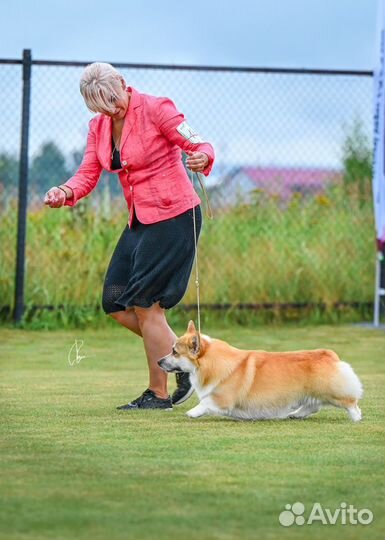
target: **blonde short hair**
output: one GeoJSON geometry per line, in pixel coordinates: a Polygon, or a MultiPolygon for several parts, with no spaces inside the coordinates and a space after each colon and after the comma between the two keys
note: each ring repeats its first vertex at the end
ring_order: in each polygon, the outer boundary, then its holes
{"type": "Polygon", "coordinates": [[[113,113],[115,109],[114,102],[124,96],[124,88],[125,82],[123,77],[111,64],[95,62],[89,65],[84,70],[80,82],[80,91],[89,110],[93,112],[108,113],[113,113]]]}

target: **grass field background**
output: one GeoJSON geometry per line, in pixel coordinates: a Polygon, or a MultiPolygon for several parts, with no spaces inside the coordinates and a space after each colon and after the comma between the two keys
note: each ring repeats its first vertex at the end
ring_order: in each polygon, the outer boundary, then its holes
{"type": "Polygon", "coordinates": [[[384,425],[385,333],[353,326],[328,327],[204,328],[205,332],[224,339],[239,347],[284,350],[303,348],[330,347],[352,364],[364,384],[365,394],[362,401],[363,421],[353,425],[342,410],[328,409],[305,421],[238,422],[219,418],[188,419],[184,413],[198,401],[194,397],[172,412],[119,412],[115,407],[138,395],[146,386],[146,367],[140,339],[117,327],[96,330],[38,332],[0,328],[1,380],[1,540],[38,540],[209,539],[228,540],[237,539],[383,539],[385,531],[384,500],[384,425]],[[333,510],[343,502],[372,510],[375,519],[371,525],[306,525],[283,528],[277,519],[285,504],[303,501],[307,512],[316,501],[333,510]],[[69,367],[67,354],[75,339],[85,340],[81,353],[88,356],[75,366],[69,367]]]}

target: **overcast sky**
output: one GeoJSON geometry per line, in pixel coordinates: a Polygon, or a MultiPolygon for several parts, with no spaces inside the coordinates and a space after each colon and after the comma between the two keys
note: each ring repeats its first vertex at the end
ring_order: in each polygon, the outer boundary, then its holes
{"type": "Polygon", "coordinates": [[[36,59],[48,59],[123,62],[210,64],[225,65],[358,69],[367,70],[373,67],[376,8],[377,0],[239,0],[235,2],[226,0],[195,0],[187,3],[176,0],[115,0],[111,1],[91,0],[14,0],[2,2],[0,21],[0,57],[12,58],[19,57],[23,48],[31,48],[36,59]]]}
{"type": "MultiPolygon", "coordinates": [[[[115,0],[108,2],[97,0],[3,0],[0,9],[0,58],[20,58],[24,48],[30,48],[34,59],[144,63],[367,70],[374,68],[377,0],[197,0],[188,3],[175,0],[115,0]]],[[[218,163],[237,163],[296,164],[339,167],[345,127],[359,117],[369,135],[372,130],[372,79],[258,75],[145,70],[126,70],[125,75],[128,83],[147,93],[172,97],[196,129],[216,146],[218,163]]],[[[32,81],[32,116],[30,132],[30,150],[34,155],[45,141],[54,140],[66,154],[84,145],[89,117],[78,90],[81,69],[34,66],[32,81]]],[[[15,154],[18,150],[20,131],[21,74],[18,66],[2,66],[0,73],[0,149],[15,154]]]]}

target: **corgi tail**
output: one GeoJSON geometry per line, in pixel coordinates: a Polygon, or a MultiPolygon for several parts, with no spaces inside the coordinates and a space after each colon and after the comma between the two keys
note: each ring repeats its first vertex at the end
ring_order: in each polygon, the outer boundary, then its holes
{"type": "Polygon", "coordinates": [[[340,361],[338,364],[338,368],[343,381],[343,388],[345,395],[357,400],[361,399],[363,394],[363,389],[362,384],[360,380],[354,371],[352,367],[348,363],[344,361],[340,361]]]}

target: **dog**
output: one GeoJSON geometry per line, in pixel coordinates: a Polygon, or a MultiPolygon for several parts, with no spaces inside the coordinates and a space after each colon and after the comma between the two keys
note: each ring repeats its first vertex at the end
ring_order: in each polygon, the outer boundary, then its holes
{"type": "Polygon", "coordinates": [[[340,360],[337,354],[331,350],[322,349],[287,352],[268,352],[261,350],[242,350],[234,347],[223,341],[198,333],[193,322],[190,321],[186,333],[175,342],[171,353],[159,360],[158,364],[166,372],[190,372],[190,381],[200,400],[199,404],[186,413],[191,418],[196,418],[206,415],[217,415],[240,419],[258,420],[265,419],[304,419],[316,413],[326,404],[346,410],[352,421],[356,422],[361,420],[361,411],[357,403],[363,392],[361,382],[349,364],[340,360]]]}

